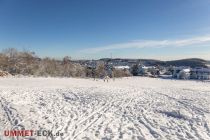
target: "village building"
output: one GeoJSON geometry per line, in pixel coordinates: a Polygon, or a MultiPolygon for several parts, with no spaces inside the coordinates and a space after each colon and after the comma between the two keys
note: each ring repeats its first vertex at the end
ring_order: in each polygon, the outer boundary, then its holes
{"type": "Polygon", "coordinates": [[[191,78],[193,79],[206,80],[210,80],[210,68],[193,68],[195,69],[191,69],[191,78]]]}
{"type": "Polygon", "coordinates": [[[131,68],[128,66],[114,66],[115,69],[122,70],[129,70],[131,68]]]}
{"type": "Polygon", "coordinates": [[[182,79],[190,79],[190,74],[191,76],[190,71],[192,70],[188,67],[175,67],[173,68],[173,72],[172,76],[173,78],[182,79]]]}
{"type": "Polygon", "coordinates": [[[160,75],[160,71],[159,68],[158,68],[154,66],[149,66],[139,65],[138,71],[139,75],[149,76],[154,77],[155,76],[159,76],[160,75]]]}

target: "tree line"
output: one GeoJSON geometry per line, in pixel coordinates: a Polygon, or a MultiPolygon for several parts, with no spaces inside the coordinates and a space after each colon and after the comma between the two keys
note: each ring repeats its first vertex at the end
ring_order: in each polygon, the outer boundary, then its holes
{"type": "Polygon", "coordinates": [[[117,77],[130,76],[130,72],[123,70],[117,70],[113,68],[112,68],[110,73],[106,68],[104,63],[101,63],[97,64],[95,68],[90,68],[71,61],[71,57],[67,56],[66,56],[61,60],[54,59],[49,57],[41,58],[36,55],[35,52],[24,50],[25,51],[20,51],[14,48],[6,48],[8,49],[3,49],[0,53],[0,70],[5,71],[11,74],[12,75],[37,76],[52,77],[87,77],[100,78],[107,75],[113,77],[117,77]]]}

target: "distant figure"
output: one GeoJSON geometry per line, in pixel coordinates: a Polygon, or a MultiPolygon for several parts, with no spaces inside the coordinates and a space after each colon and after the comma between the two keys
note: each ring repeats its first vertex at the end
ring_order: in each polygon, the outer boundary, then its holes
{"type": "Polygon", "coordinates": [[[104,82],[107,81],[107,83],[110,78],[109,76],[105,76],[104,78],[104,82]]]}

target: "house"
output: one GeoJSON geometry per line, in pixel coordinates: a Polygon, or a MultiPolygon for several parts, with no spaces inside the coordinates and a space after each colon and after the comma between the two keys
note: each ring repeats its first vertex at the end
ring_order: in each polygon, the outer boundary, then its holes
{"type": "Polygon", "coordinates": [[[160,75],[160,71],[158,67],[153,66],[149,66],[139,65],[138,70],[139,75],[151,76],[155,77],[153,76],[159,76],[160,75]]]}
{"type": "Polygon", "coordinates": [[[142,65],[140,65],[138,69],[138,73],[141,75],[147,74],[149,67],[142,65]]]}
{"type": "Polygon", "coordinates": [[[210,68],[205,68],[201,67],[190,69],[192,68],[186,67],[174,67],[173,69],[173,73],[172,77],[174,78],[181,79],[193,79],[206,80],[210,80],[210,68]]]}
{"type": "Polygon", "coordinates": [[[190,79],[191,72],[190,74],[191,70],[189,67],[175,67],[173,68],[173,72],[172,76],[173,78],[182,79],[190,79]]]}
{"type": "Polygon", "coordinates": [[[206,80],[210,80],[210,68],[195,68],[191,70],[191,78],[193,79],[206,80]]]}
{"type": "Polygon", "coordinates": [[[115,69],[122,70],[129,70],[131,68],[128,66],[114,66],[115,69]]]}

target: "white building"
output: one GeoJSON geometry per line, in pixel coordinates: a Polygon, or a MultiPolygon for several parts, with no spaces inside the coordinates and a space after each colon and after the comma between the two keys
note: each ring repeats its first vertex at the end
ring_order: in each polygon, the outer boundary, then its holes
{"type": "Polygon", "coordinates": [[[192,79],[208,80],[210,80],[210,68],[197,68],[190,70],[192,71],[191,74],[192,79]]]}
{"type": "Polygon", "coordinates": [[[128,66],[114,66],[115,69],[122,70],[129,70],[131,68],[128,66]]]}
{"type": "Polygon", "coordinates": [[[173,75],[171,75],[175,78],[180,79],[190,79],[190,78],[191,72],[190,74],[191,70],[191,69],[187,67],[174,67],[173,75]]]}
{"type": "Polygon", "coordinates": [[[150,76],[159,75],[159,69],[154,66],[147,66],[141,65],[138,67],[138,71],[139,75],[145,75],[150,76]]]}

